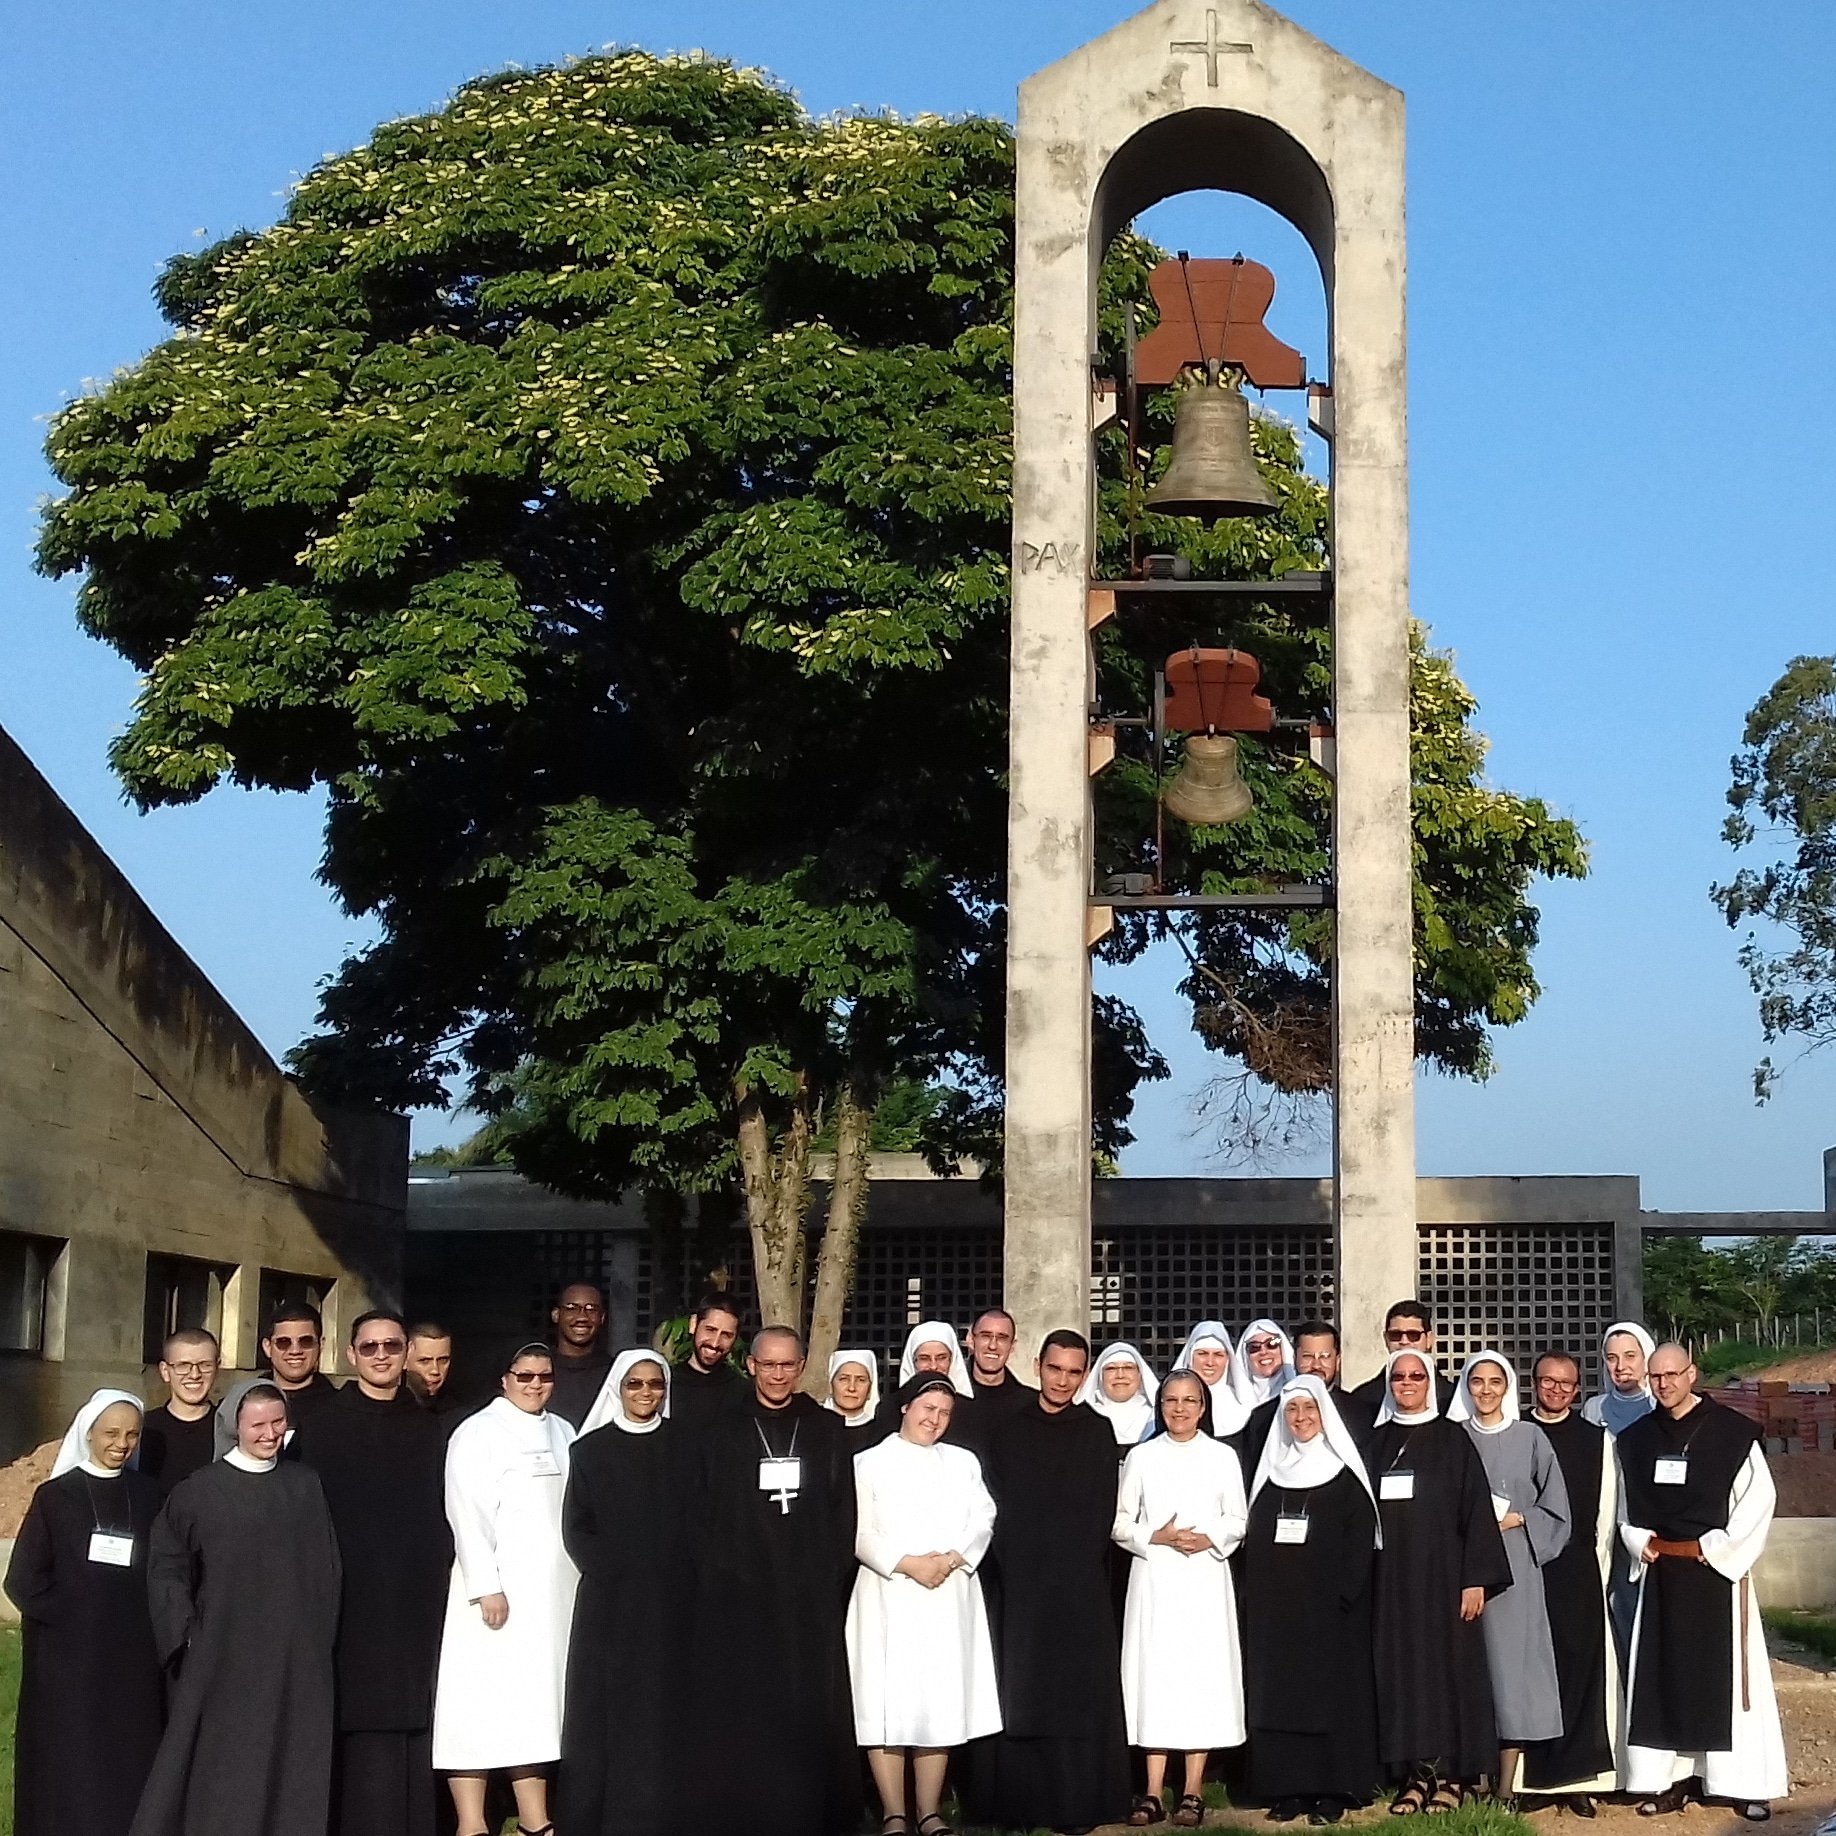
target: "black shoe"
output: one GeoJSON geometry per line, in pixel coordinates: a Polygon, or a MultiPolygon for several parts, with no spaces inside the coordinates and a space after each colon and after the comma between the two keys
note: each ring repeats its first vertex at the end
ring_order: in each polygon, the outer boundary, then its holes
{"type": "Polygon", "coordinates": [[[1317,1799],[1308,1815],[1308,1823],[1313,1826],[1324,1826],[1339,1823],[1344,1815],[1344,1805],[1339,1799],[1317,1799]]]}
{"type": "Polygon", "coordinates": [[[1586,1819],[1593,1819],[1598,1815],[1593,1798],[1585,1794],[1572,1794],[1558,1801],[1561,1807],[1571,1814],[1586,1819]]]}
{"type": "Polygon", "coordinates": [[[1635,1808],[1640,1817],[1652,1817],[1674,1814],[1684,1809],[1693,1795],[1687,1782],[1674,1786],[1654,1797],[1640,1801],[1635,1808]]]}
{"type": "Polygon", "coordinates": [[[1745,1803],[1735,1802],[1732,1807],[1743,1820],[1756,1823],[1762,1823],[1770,1820],[1772,1814],[1768,1803],[1761,1801],[1753,1801],[1745,1803]]]}
{"type": "Polygon", "coordinates": [[[1265,1814],[1269,1821],[1279,1823],[1293,1822],[1307,1814],[1310,1806],[1299,1797],[1286,1797],[1272,1803],[1265,1814]]]}

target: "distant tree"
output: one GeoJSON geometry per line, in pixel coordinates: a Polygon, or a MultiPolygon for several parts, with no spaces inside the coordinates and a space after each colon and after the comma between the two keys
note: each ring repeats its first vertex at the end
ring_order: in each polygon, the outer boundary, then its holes
{"type": "MultiPolygon", "coordinates": [[[[144,672],[113,766],[142,807],[197,799],[220,781],[330,792],[322,875],[348,911],[374,916],[381,939],[342,967],[294,1064],[305,1082],[345,1102],[444,1104],[449,1080],[506,1127],[505,1152],[529,1176],[580,1196],[743,1192],[762,1309],[832,1346],[851,1278],[873,1116],[890,1090],[941,1087],[911,1136],[935,1156],[1000,1152],[1013,166],[1010,130],[988,120],[809,119],[782,87],[715,61],[621,53],[469,83],[438,113],[393,123],[305,176],[275,226],[172,261],[156,292],[176,335],[56,418],[47,451],[68,494],[45,514],[40,566],[83,575],[78,616],[144,672]],[[805,1252],[812,1142],[831,1131],[837,1168],[812,1290],[805,1252]]],[[[1437,1067],[1482,1076],[1490,1028],[1518,1020],[1534,999],[1532,877],[1583,871],[1580,837],[1537,802],[1486,786],[1471,696],[1425,643],[1415,655],[1418,1048],[1437,1067]]],[[[1208,918],[1191,926],[1193,1021],[1211,1047],[1286,1088],[1321,1087],[1331,917],[1208,918]]],[[[1179,840],[1173,870],[1209,887],[1326,874],[1328,786],[1302,759],[1250,747],[1253,822],[1179,840]]],[[[1150,530],[1220,574],[1317,564],[1327,553],[1326,502],[1290,432],[1265,419],[1256,437],[1282,511],[1267,524],[1150,530]]],[[[1095,1003],[1094,1154],[1113,1165],[1140,1081],[1165,1072],[1135,1013],[1113,996],[1095,1003]]],[[[1242,616],[1287,711],[1329,694],[1329,627],[1260,606],[1242,616]]],[[[1102,782],[1105,863],[1138,854],[1153,796],[1135,756],[1102,782]]],[[[1102,692],[1139,704],[1159,630],[1104,633],[1102,692]]],[[[1110,251],[1100,286],[1106,340],[1158,252],[1129,235],[1110,251]]],[[[1124,507],[1112,451],[1103,550],[1118,553],[1124,507]]],[[[1146,946],[1152,927],[1129,919],[1106,948],[1119,961],[1146,946]]]]}
{"type": "Polygon", "coordinates": [[[1682,1340],[1697,1339],[1720,1326],[1729,1325],[1739,1316],[1731,1295],[1726,1257],[1706,1249],[1698,1237],[1667,1236],[1646,1238],[1643,1253],[1644,1312],[1647,1319],[1663,1329],[1661,1336],[1682,1340]]]}
{"type": "MultiPolygon", "coordinates": [[[[1770,849],[1779,857],[1759,867],[1745,867],[1710,892],[1731,927],[1743,932],[1738,955],[1756,996],[1765,1042],[1792,1041],[1811,1051],[1836,1041],[1836,656],[1799,656],[1749,713],[1727,796],[1733,812],[1723,823],[1723,838],[1737,850],[1770,849]]],[[[1755,1097],[1764,1102],[1781,1072],[1768,1055],[1754,1070],[1755,1097]]]]}

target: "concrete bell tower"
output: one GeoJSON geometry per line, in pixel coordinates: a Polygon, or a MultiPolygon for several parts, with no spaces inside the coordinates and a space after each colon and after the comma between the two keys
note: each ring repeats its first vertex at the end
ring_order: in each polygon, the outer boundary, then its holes
{"type": "Polygon", "coordinates": [[[1046,1329],[1088,1323],[1091,1218],[1090,971],[1093,841],[1088,749],[1093,670],[1088,626],[1094,545],[1095,464],[1092,372],[1096,276],[1107,244],[1140,212],[1179,192],[1214,188],[1255,198],[1292,222],[1310,243],[1324,276],[1329,326],[1335,787],[1333,809],[1334,1208],[1340,1325],[1354,1365],[1379,1356],[1384,1305],[1416,1290],[1403,99],[1399,93],[1256,0],[1161,0],[1025,81],[1019,91],[1018,136],[1006,1148],[1005,1291],[1020,1328],[1022,1362],[1046,1329]]]}

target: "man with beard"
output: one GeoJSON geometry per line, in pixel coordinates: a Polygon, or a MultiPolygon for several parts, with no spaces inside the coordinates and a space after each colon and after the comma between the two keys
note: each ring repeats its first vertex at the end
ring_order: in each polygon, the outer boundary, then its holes
{"type": "Polygon", "coordinates": [[[711,1289],[702,1296],[689,1318],[690,1344],[688,1359],[671,1374],[670,1420],[677,1436],[701,1429],[744,1390],[728,1358],[741,1330],[738,1303],[725,1290],[711,1289]]]}
{"type": "Polygon", "coordinates": [[[1047,1333],[1037,1365],[1040,1389],[998,1421],[987,1441],[983,1470],[998,1511],[993,1547],[1002,1582],[990,1607],[1004,1718],[1003,1731],[979,1745],[969,1780],[977,1819],[1008,1827],[1083,1830],[1127,1815],[1130,1798],[1117,1630],[1110,1597],[1109,1551],[1117,1504],[1116,1447],[1109,1423],[1074,1398],[1091,1364],[1089,1342],[1073,1330],[1047,1333]]]}
{"type": "Polygon", "coordinates": [[[723,1627],[723,1646],[746,1654],[751,1673],[739,1687],[713,1689],[697,1701],[688,1737],[709,1777],[705,1801],[752,1836],[839,1836],[853,1829],[860,1810],[860,1782],[843,1620],[855,1576],[856,1498],[851,1447],[838,1417],[798,1390],[807,1354],[800,1333],[775,1325],[755,1334],[746,1366],[752,1383],[702,1424],[691,1453],[696,1509],[697,1622],[723,1627]]]}
{"type": "Polygon", "coordinates": [[[352,1327],[350,1348],[356,1379],[309,1415],[292,1442],[295,1458],[319,1476],[342,1560],[341,1597],[334,1657],[337,1691],[332,1836],[432,1836],[435,1804],[431,1744],[434,1685],[453,1549],[443,1499],[445,1436],[438,1422],[403,1387],[407,1334],[401,1318],[386,1309],[361,1314],[352,1327]]]}

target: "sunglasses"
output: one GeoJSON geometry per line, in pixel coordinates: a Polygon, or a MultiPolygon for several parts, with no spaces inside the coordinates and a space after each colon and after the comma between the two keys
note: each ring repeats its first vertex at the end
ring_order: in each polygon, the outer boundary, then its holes
{"type": "Polygon", "coordinates": [[[406,1343],[400,1337],[380,1340],[365,1340],[356,1344],[353,1348],[358,1355],[367,1357],[388,1356],[398,1355],[406,1350],[406,1343]]]}
{"type": "Polygon", "coordinates": [[[320,1343],[316,1335],[307,1335],[298,1337],[272,1336],[268,1342],[277,1349],[284,1350],[315,1348],[320,1343]]]}
{"type": "Polygon", "coordinates": [[[623,1388],[631,1390],[657,1391],[662,1392],[666,1387],[663,1380],[657,1379],[630,1378],[625,1381],[623,1388]]]}
{"type": "Polygon", "coordinates": [[[1393,1327],[1386,1329],[1385,1338],[1393,1343],[1408,1344],[1420,1343],[1427,1335],[1426,1329],[1420,1328],[1413,1329],[1393,1327]]]}
{"type": "Polygon", "coordinates": [[[551,1384],[555,1381],[552,1371],[512,1371],[506,1374],[512,1381],[523,1384],[551,1384]]]}
{"type": "Polygon", "coordinates": [[[1281,1350],[1281,1342],[1273,1339],[1258,1339],[1247,1341],[1244,1348],[1247,1353],[1264,1353],[1281,1350]]]}

